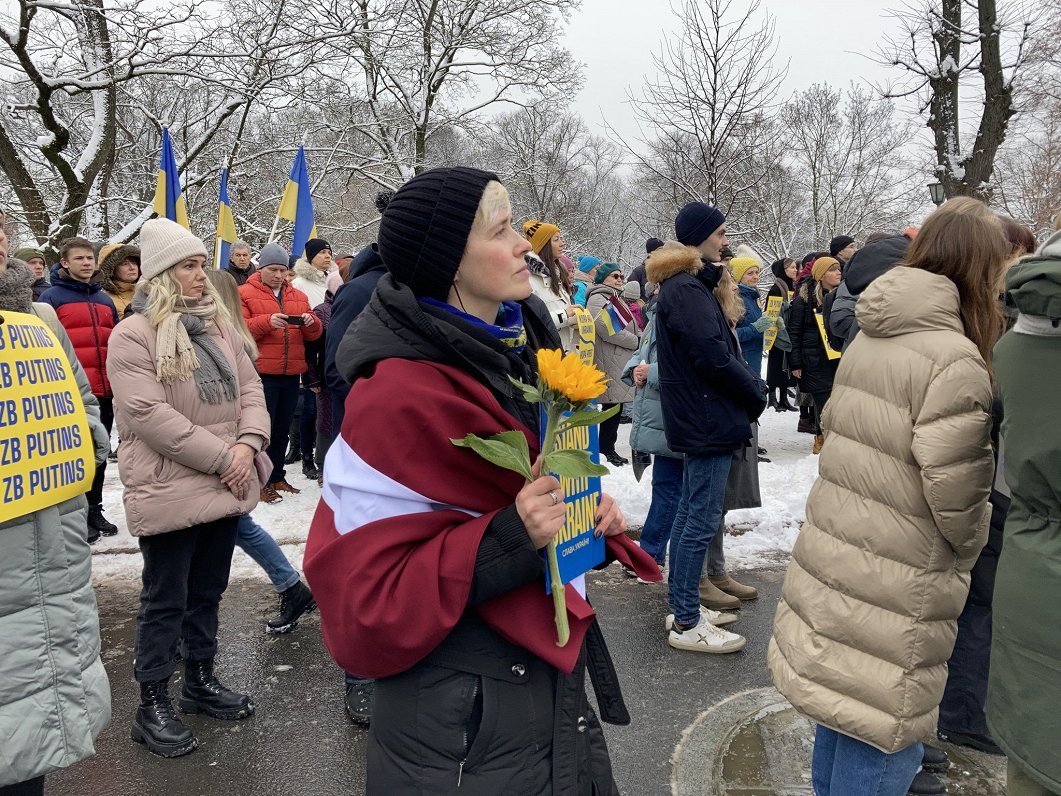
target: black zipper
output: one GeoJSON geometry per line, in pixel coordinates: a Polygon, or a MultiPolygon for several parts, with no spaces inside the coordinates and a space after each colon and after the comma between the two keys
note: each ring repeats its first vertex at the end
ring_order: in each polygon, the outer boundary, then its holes
{"type": "Polygon", "coordinates": [[[468,725],[474,716],[476,700],[478,696],[480,681],[476,676],[473,686],[471,697],[471,710],[468,717],[465,722],[462,737],[462,742],[464,753],[464,757],[459,763],[457,788],[460,788],[462,780],[463,770],[467,762],[467,758],[470,748],[468,737],[468,725]]]}

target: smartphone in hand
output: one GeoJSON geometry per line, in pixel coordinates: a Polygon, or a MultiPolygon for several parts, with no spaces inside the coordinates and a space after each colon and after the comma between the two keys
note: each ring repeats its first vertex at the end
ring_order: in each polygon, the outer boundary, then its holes
{"type": "Polygon", "coordinates": [[[305,324],[305,319],[300,315],[288,315],[284,317],[286,321],[289,325],[302,326],[305,324]]]}

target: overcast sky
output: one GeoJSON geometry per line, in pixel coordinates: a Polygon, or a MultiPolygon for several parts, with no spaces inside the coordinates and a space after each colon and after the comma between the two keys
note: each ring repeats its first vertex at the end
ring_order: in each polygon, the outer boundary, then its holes
{"type": "MultiPolygon", "coordinates": [[[[607,118],[623,136],[637,134],[630,107],[626,104],[628,87],[637,96],[646,75],[654,71],[651,54],[658,51],[663,36],[677,27],[667,0],[583,0],[581,9],[571,20],[564,44],[585,66],[585,87],[575,101],[575,108],[599,133],[602,119],[607,118]]],[[[882,83],[897,73],[872,61],[883,34],[896,30],[896,21],[887,16],[887,10],[901,3],[876,0],[764,0],[759,13],[767,11],[776,18],[777,63],[790,62],[788,76],[780,95],[782,99],[819,81],[845,88],[851,80],[882,83]]],[[[733,0],[734,7],[743,11],[745,0],[733,0]]]]}

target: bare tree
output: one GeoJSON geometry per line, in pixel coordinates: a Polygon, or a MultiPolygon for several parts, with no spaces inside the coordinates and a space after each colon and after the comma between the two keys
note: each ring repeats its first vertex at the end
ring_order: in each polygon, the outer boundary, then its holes
{"type": "Polygon", "coordinates": [[[1014,92],[1028,65],[1030,32],[1038,13],[1034,5],[1020,0],[1003,1],[1001,14],[996,0],[935,0],[913,4],[894,14],[904,31],[901,36],[887,37],[881,51],[882,61],[906,71],[906,76],[886,90],[886,97],[917,97],[919,110],[932,134],[937,174],[948,196],[969,195],[991,200],[995,157],[1008,132],[1010,121],[1016,112],[1014,92]],[[972,145],[966,144],[962,136],[971,131],[972,145]]]}
{"type": "Polygon", "coordinates": [[[623,142],[644,171],[655,173],[659,179],[672,181],[675,195],[715,202],[724,184],[734,194],[750,187],[744,180],[758,176],[745,164],[753,155],[745,148],[732,145],[744,127],[769,114],[788,67],[775,67],[774,19],[767,13],[761,22],[756,21],[761,3],[755,0],[745,7],[730,0],[680,0],[673,10],[681,26],[675,37],[665,39],[654,61],[660,76],[647,81],[642,96],[632,101],[635,115],[648,134],[633,142],[623,142]]]}

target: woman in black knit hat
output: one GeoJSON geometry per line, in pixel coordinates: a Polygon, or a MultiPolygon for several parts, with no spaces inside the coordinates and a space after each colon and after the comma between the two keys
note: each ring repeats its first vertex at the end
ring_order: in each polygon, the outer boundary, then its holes
{"type": "MultiPolygon", "coordinates": [[[[769,352],[766,381],[770,392],[769,405],[774,407],[776,412],[791,411],[799,411],[790,402],[788,390],[798,384],[787,371],[786,352],[775,343],[769,352]]],[[[776,297],[782,300],[782,314],[794,295],[794,280],[798,272],[798,264],[795,259],[786,257],[775,261],[770,267],[775,279],[767,294],[767,302],[776,297]]]]}
{"type": "MultiPolygon", "coordinates": [[[[450,442],[469,433],[486,436],[517,428],[535,451],[540,411],[509,378],[535,383],[537,349],[560,347],[556,329],[532,291],[525,255],[531,244],[513,228],[508,194],[492,173],[453,167],[422,173],[397,190],[381,219],[377,245],[386,269],[370,302],[340,342],[335,361],[339,372],[351,385],[344,422],[326,457],[323,493],[306,545],[305,570],[320,607],[323,634],[330,653],[345,670],[376,679],[367,755],[366,793],[542,794],[618,794],[601,726],[583,690],[587,670],[596,685],[600,718],[616,724],[629,721],[600,628],[587,601],[572,586],[567,589],[572,635],[565,647],[557,647],[552,601],[545,591],[542,547],[563,528],[566,512],[558,480],[547,476],[530,481],[450,442]]],[[[653,581],[660,576],[654,561],[624,537],[625,522],[613,499],[602,497],[596,528],[610,551],[653,581]]]]}

